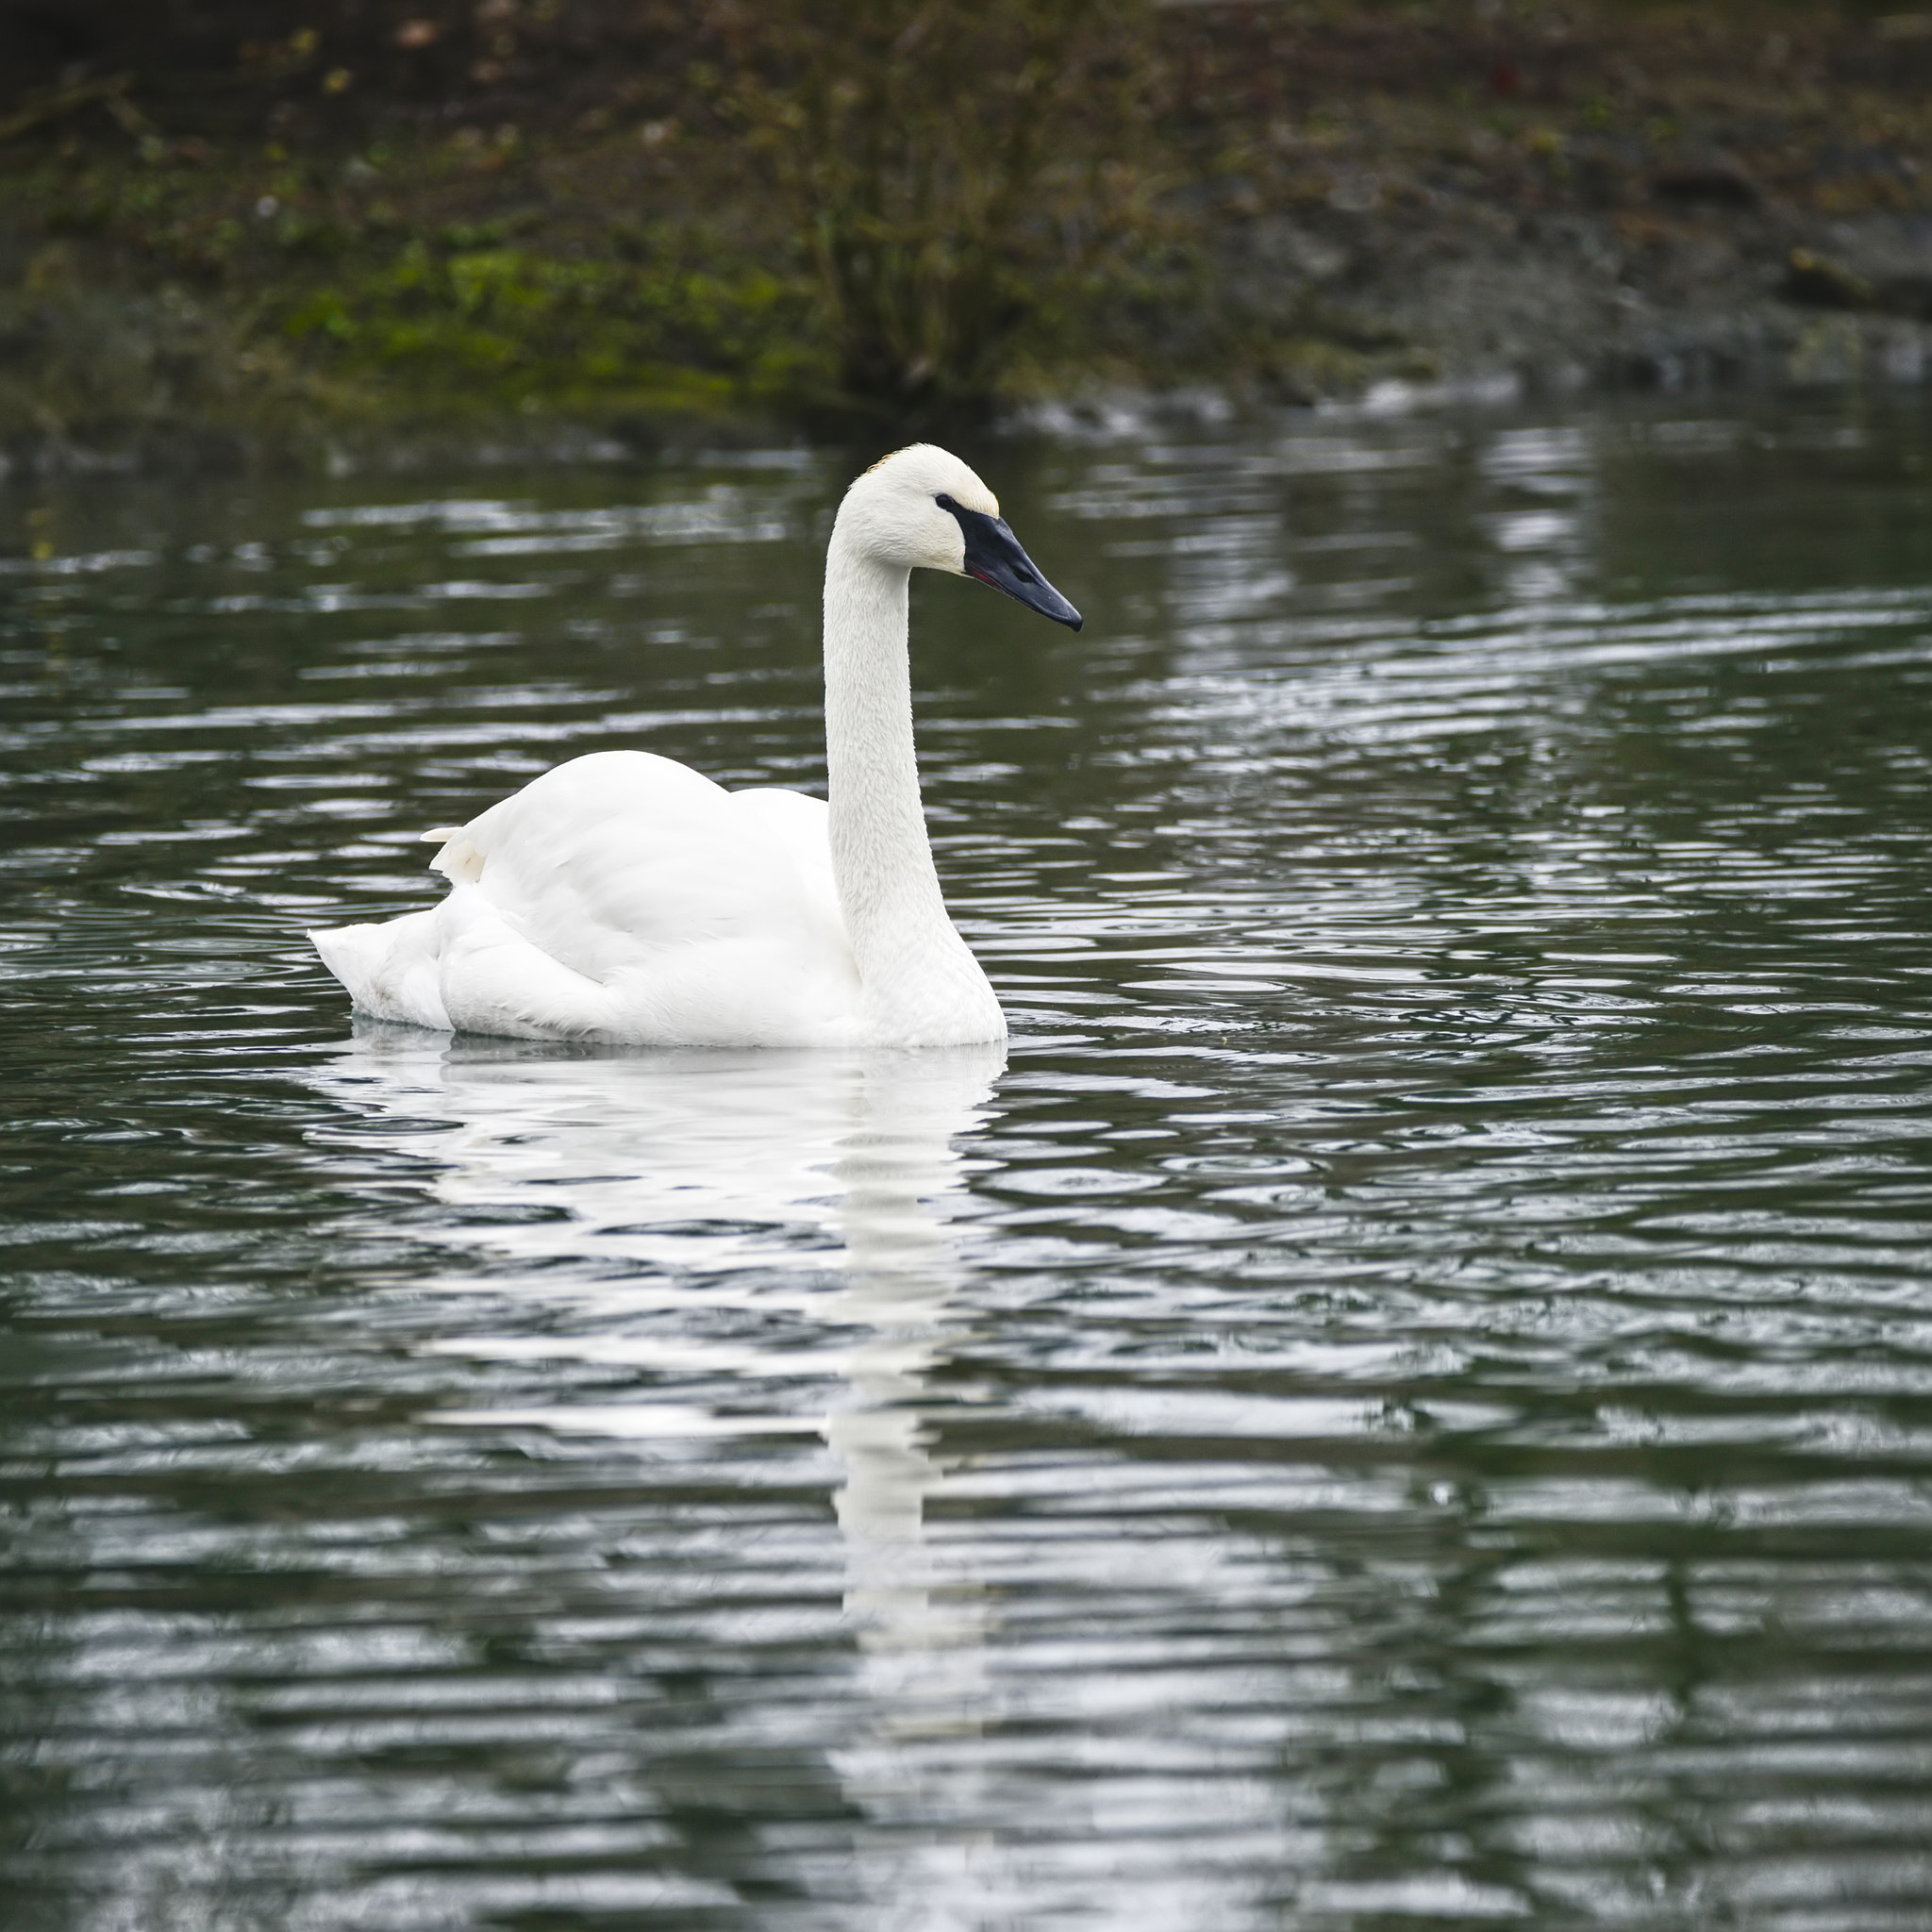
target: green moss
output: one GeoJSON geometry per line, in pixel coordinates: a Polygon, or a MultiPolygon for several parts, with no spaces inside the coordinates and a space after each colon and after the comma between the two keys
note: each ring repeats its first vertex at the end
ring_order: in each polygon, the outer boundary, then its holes
{"type": "MultiPolygon", "coordinates": [[[[290,291],[271,306],[270,321],[286,341],[340,371],[377,378],[407,377],[417,405],[475,408],[477,404],[552,408],[613,391],[626,400],[639,389],[766,403],[822,377],[824,358],[808,341],[808,293],[753,264],[700,269],[681,259],[671,237],[648,251],[648,262],[603,258],[561,258],[524,246],[444,248],[417,238],[385,257],[359,256],[327,282],[290,291]]],[[[474,237],[481,225],[449,225],[441,235],[474,237]]]]}

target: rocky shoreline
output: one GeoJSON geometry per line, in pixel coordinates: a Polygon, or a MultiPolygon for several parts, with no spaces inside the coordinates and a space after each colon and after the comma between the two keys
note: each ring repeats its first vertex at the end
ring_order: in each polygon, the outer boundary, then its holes
{"type": "MultiPolygon", "coordinates": [[[[1085,398],[1184,389],[1293,408],[1376,395],[1494,397],[1735,386],[1924,385],[1932,363],[1932,15],[1799,5],[1292,4],[1182,5],[1123,12],[1141,38],[1108,56],[1116,119],[1091,122],[1037,173],[1036,205],[1005,241],[1015,317],[982,381],[853,393],[799,228],[719,82],[725,31],[666,17],[656,42],[624,41],[594,8],[486,2],[504,55],[405,84],[347,64],[300,25],[226,75],[214,42],[173,86],[111,71],[112,45],[89,63],[8,65],[21,83],[0,105],[0,472],[19,477],[84,471],[633,454],[674,441],[833,432],[874,440],[945,420],[1040,422],[1085,398]]],[[[376,8],[375,46],[458,44],[462,16],[376,8]]]]}

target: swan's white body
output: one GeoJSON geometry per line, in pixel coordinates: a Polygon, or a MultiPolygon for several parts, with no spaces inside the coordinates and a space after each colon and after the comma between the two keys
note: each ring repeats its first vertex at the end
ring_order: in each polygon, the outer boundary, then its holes
{"type": "Polygon", "coordinates": [[[729,792],[676,762],[640,751],[601,752],[567,762],[447,835],[432,862],[452,883],[438,906],[388,922],[311,933],[318,953],[362,1009],[379,1018],[460,1032],[655,1045],[961,1045],[1004,1038],[1005,1018],[984,973],[948,918],[932,859],[921,801],[910,711],[908,618],[908,570],[917,565],[962,573],[965,520],[937,503],[943,495],[985,521],[998,506],[968,466],[933,446],[916,445],[887,459],[851,486],[836,520],[826,564],[824,641],[829,803],[778,789],[729,792]]]}

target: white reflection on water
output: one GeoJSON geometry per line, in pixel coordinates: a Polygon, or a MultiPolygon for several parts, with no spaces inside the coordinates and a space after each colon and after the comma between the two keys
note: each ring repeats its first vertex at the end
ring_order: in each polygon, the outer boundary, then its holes
{"type": "MultiPolygon", "coordinates": [[[[445,1335],[421,1344],[424,1352],[560,1371],[565,1392],[589,1370],[639,1372],[636,1397],[434,1411],[434,1423],[625,1439],[822,1433],[844,1472],[834,1499],[846,1554],[846,1603],[893,1726],[958,1704],[969,1690],[954,1672],[935,1675],[928,1654],[976,1642],[976,1614],[934,1607],[941,1586],[924,1535],[925,1501],[943,1474],[928,1447],[920,1407],[964,1272],[954,1224],[968,1203],[959,1138],[985,1124],[1004,1046],[861,1056],[703,1051],[593,1055],[514,1042],[456,1041],[358,1020],[354,1041],[322,1074],[325,1087],[376,1128],[332,1137],[421,1158],[425,1193],[455,1212],[425,1229],[432,1238],[511,1262],[514,1298],[490,1297],[491,1311],[518,1310],[515,1325],[445,1335]],[[791,1411],[770,1398],[746,1410],[743,1390],[778,1391],[803,1378],[839,1391],[820,1410],[791,1411]],[[663,1400],[658,1376],[700,1381],[726,1397],[711,1404],[663,1400]],[[694,1319],[732,1307],[784,1319],[706,1334],[694,1319]]],[[[955,1579],[944,1591],[949,1604],[976,1599],[955,1579]]]]}

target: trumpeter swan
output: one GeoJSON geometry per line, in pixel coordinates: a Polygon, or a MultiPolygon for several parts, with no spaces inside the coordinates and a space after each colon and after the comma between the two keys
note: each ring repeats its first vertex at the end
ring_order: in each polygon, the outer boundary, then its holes
{"type": "Polygon", "coordinates": [[[944,450],[919,443],[885,458],[849,487],[834,523],[826,564],[824,640],[829,802],[777,788],[727,791],[679,763],[641,750],[593,753],[557,767],[460,827],[425,835],[441,841],[432,864],[452,885],[438,906],[387,922],[310,933],[318,953],[361,1009],[378,1018],[468,1033],[654,1045],[945,1045],[1003,1039],[1005,1018],[983,971],[949,920],[935,870],[922,808],[910,708],[907,595],[913,566],[973,576],[1077,631],[1081,615],[1037,572],[974,472],[944,450]]]}

